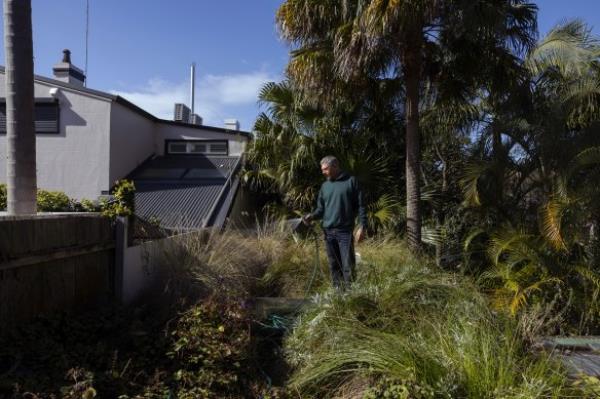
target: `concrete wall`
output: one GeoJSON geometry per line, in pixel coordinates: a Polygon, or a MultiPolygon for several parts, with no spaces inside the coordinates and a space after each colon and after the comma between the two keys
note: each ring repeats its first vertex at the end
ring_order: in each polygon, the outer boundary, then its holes
{"type": "Polygon", "coordinates": [[[245,147],[248,140],[246,137],[240,134],[230,134],[197,128],[167,124],[163,123],[157,123],[156,145],[156,153],[160,155],[164,155],[164,144],[166,140],[185,140],[204,139],[229,140],[229,155],[235,156],[239,156],[245,151],[245,147]]]}
{"type": "Polygon", "coordinates": [[[183,266],[180,261],[186,257],[188,242],[197,242],[205,232],[197,231],[145,242],[130,246],[128,244],[128,236],[129,222],[127,218],[118,218],[117,232],[116,259],[117,275],[116,281],[118,294],[122,303],[127,305],[151,298],[155,298],[163,294],[167,285],[176,285],[177,274],[181,274],[181,270],[176,269],[183,266]]]}
{"type": "Polygon", "coordinates": [[[149,241],[138,245],[124,248],[123,260],[122,303],[129,305],[143,299],[145,295],[150,295],[154,290],[159,290],[166,285],[168,277],[168,266],[164,262],[166,251],[175,251],[181,239],[181,236],[175,236],[153,241],[149,241]]]}
{"type": "Polygon", "coordinates": [[[110,161],[110,182],[111,186],[115,181],[124,177],[136,168],[136,167],[155,153],[155,139],[154,141],[156,127],[155,123],[147,118],[117,103],[113,103],[111,110],[110,161]]]}
{"type": "Polygon", "coordinates": [[[0,332],[39,315],[60,311],[67,311],[107,302],[113,298],[114,288],[114,234],[110,219],[94,214],[73,214],[69,215],[44,215],[29,217],[0,217],[0,332]]]}
{"type": "MultiPolygon", "coordinates": [[[[59,88],[56,97],[60,105],[59,134],[38,134],[36,142],[38,187],[42,189],[64,191],[68,196],[78,199],[86,198],[96,199],[101,192],[109,189],[109,151],[110,101],[101,97],[92,97],[64,88],[59,88]]],[[[0,183],[6,183],[6,135],[0,133],[0,183]]],[[[35,96],[48,98],[51,84],[35,82],[35,96]]],[[[5,97],[5,75],[0,72],[0,97],[5,97]]]]}

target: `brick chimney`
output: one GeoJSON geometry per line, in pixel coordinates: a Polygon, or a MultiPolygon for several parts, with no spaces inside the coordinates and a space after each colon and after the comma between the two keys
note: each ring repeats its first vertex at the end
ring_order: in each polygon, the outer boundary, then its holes
{"type": "Polygon", "coordinates": [[[70,50],[66,49],[63,52],[63,58],[61,62],[57,64],[53,67],[54,78],[60,81],[78,86],[84,86],[84,84],[86,77],[83,71],[71,64],[71,54],[70,50]]]}

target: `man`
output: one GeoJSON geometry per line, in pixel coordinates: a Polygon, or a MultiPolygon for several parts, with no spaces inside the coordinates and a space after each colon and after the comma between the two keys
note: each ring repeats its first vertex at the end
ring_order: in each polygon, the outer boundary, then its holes
{"type": "Polygon", "coordinates": [[[333,285],[337,288],[345,288],[349,286],[353,279],[355,263],[353,232],[357,215],[359,219],[359,227],[356,233],[356,240],[361,241],[364,237],[367,224],[367,218],[363,200],[363,196],[355,177],[349,175],[340,169],[338,160],[333,156],[326,156],[320,162],[321,170],[326,179],[320,188],[315,211],[304,216],[303,220],[306,224],[315,219],[321,219],[325,237],[326,248],[333,285]]]}

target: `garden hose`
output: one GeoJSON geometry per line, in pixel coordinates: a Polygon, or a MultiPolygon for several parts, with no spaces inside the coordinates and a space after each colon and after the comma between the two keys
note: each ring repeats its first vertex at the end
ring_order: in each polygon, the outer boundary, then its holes
{"type": "MultiPolygon", "coordinates": [[[[307,298],[309,294],[318,272],[324,277],[323,271],[321,267],[319,248],[319,236],[313,227],[310,234],[314,240],[315,250],[315,256],[311,275],[304,293],[304,298],[307,298]]],[[[275,314],[271,314],[268,318],[267,323],[257,322],[262,326],[266,328],[278,331],[282,331],[289,332],[290,328],[294,321],[293,318],[275,314]]],[[[267,390],[269,390],[273,387],[271,378],[261,367],[257,367],[265,379],[267,386],[267,390]]],[[[303,304],[300,304],[295,308],[290,312],[295,315],[300,309],[303,304]]],[[[298,225],[293,228],[294,232],[297,229],[298,225]]],[[[261,396],[261,399],[266,398],[266,396],[261,396]]]]}
{"type": "MultiPolygon", "coordinates": [[[[311,276],[305,289],[303,297],[308,298],[311,289],[316,279],[318,271],[323,278],[324,276],[321,267],[319,248],[319,239],[318,235],[314,229],[311,229],[311,235],[314,240],[315,250],[315,254],[311,276]]],[[[266,323],[259,322],[260,325],[267,328],[278,330],[289,330],[290,325],[293,323],[293,318],[275,314],[271,314],[268,318],[268,322],[266,323]]],[[[291,315],[297,313],[304,304],[300,304],[290,311],[291,315]]],[[[297,226],[293,229],[296,230],[297,226]]],[[[295,223],[295,220],[291,221],[295,223]]]]}

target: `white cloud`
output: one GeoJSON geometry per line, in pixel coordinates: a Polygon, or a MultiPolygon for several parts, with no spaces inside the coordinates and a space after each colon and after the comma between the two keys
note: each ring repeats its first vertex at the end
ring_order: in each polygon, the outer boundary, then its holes
{"type": "MultiPolygon", "coordinates": [[[[261,71],[249,72],[251,73],[228,75],[206,75],[196,81],[196,103],[195,108],[196,112],[203,117],[205,124],[217,126],[221,126],[225,118],[238,116],[232,114],[231,108],[238,110],[242,108],[256,109],[258,93],[263,84],[269,81],[279,81],[280,77],[261,71]]],[[[159,118],[172,119],[173,115],[174,104],[179,102],[189,104],[189,82],[170,82],[160,78],[153,78],[143,87],[132,90],[111,90],[112,93],[123,97],[159,118]]]]}

